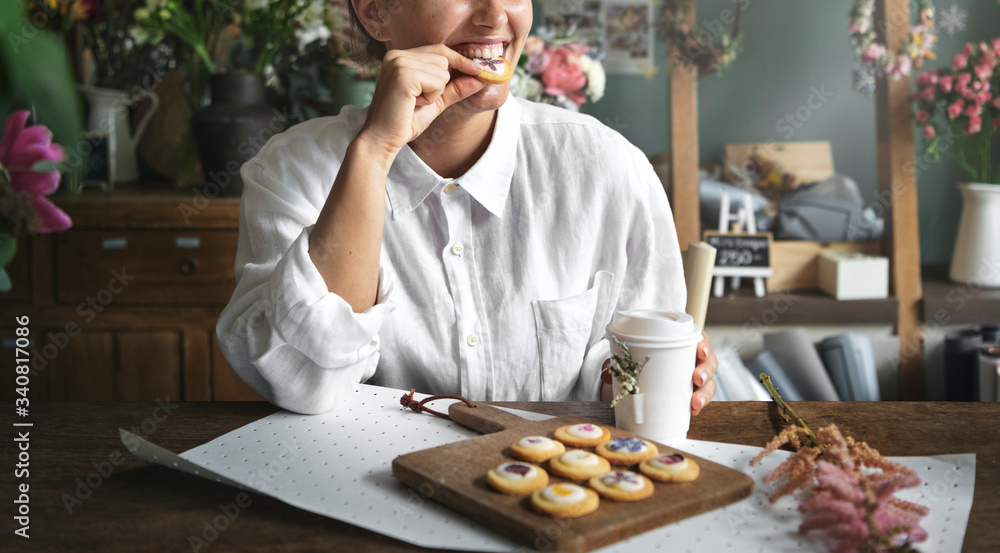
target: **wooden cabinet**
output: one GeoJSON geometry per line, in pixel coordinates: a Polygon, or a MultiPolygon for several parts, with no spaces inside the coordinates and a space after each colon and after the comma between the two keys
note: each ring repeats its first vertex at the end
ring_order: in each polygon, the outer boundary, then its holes
{"type": "MultiPolygon", "coordinates": [[[[260,400],[229,367],[215,342],[214,327],[236,284],[233,272],[238,233],[238,199],[209,199],[193,191],[176,189],[164,184],[141,184],[108,194],[95,191],[55,197],[55,202],[73,218],[73,228],[64,233],[32,236],[22,241],[17,257],[10,267],[14,290],[0,296],[0,331],[4,338],[0,364],[4,375],[14,375],[14,316],[30,316],[32,371],[29,397],[34,401],[260,400]]],[[[13,377],[0,379],[0,400],[15,398],[13,377]]]]}

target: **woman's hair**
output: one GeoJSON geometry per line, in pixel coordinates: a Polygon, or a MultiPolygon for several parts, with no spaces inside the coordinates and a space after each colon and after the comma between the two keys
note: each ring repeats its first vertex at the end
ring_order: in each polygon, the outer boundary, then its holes
{"type": "Polygon", "coordinates": [[[351,0],[344,0],[347,4],[350,16],[352,28],[351,38],[352,56],[356,62],[363,66],[376,65],[380,63],[387,51],[387,49],[384,43],[373,38],[361,23],[351,0]]]}

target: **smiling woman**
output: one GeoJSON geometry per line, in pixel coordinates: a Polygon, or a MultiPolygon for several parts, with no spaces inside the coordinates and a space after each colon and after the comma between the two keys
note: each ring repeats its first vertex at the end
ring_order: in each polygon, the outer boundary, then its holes
{"type": "MultiPolygon", "coordinates": [[[[382,52],[377,87],[369,109],[347,108],[337,116],[306,122],[274,138],[243,169],[244,182],[236,272],[238,286],[217,327],[221,347],[235,370],[265,398],[290,410],[312,413],[328,411],[362,382],[436,393],[456,393],[478,400],[597,400],[602,366],[611,353],[604,330],[615,310],[637,307],[684,311],[685,291],[679,248],[669,206],[657,176],[640,150],[591,117],[513,98],[506,83],[489,84],[475,78],[482,69],[473,58],[500,57],[513,66],[520,56],[532,22],[530,0],[353,0],[355,23],[365,34],[370,54],[382,52]]],[[[700,365],[691,367],[696,391],[691,407],[695,413],[714,395],[716,360],[706,341],[699,351],[700,365]]]]}

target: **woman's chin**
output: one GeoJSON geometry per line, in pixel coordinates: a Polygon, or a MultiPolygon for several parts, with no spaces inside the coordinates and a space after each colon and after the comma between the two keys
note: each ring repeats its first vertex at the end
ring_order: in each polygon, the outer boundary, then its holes
{"type": "Polygon", "coordinates": [[[465,99],[462,103],[468,108],[477,111],[490,111],[495,110],[502,106],[508,97],[509,88],[508,83],[497,85],[488,85],[478,92],[465,99]]]}

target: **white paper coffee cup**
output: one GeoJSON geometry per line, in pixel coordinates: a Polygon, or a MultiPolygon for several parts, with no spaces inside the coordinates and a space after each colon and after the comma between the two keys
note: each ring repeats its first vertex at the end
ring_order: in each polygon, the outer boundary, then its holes
{"type": "MultiPolygon", "coordinates": [[[[623,356],[623,350],[615,343],[614,337],[628,346],[633,361],[637,363],[649,357],[638,379],[640,394],[626,394],[615,408],[616,427],[620,428],[659,442],[669,444],[686,438],[690,423],[690,408],[693,390],[692,379],[695,366],[697,345],[702,339],[701,329],[695,324],[692,317],[686,313],[650,310],[617,311],[606,330],[613,354],[623,356]]],[[[618,394],[620,383],[614,378],[611,392],[618,394]]]]}

